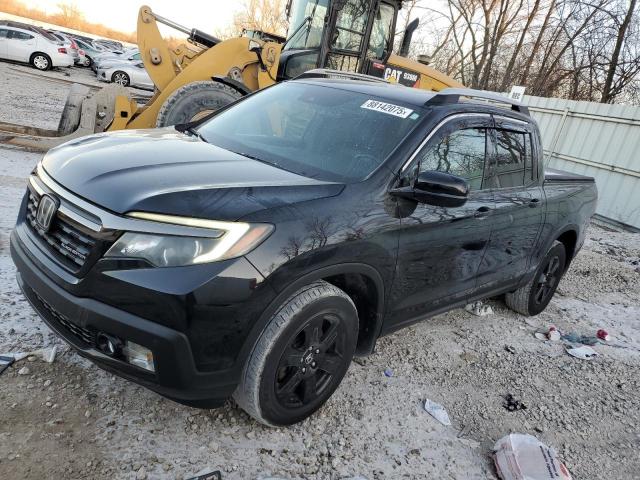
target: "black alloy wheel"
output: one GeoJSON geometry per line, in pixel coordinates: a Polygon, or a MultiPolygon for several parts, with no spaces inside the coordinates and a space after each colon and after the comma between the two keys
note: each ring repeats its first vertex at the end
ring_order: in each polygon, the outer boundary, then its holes
{"type": "Polygon", "coordinates": [[[329,313],[322,313],[308,321],[292,339],[281,357],[276,371],[275,382],[276,397],[281,405],[286,408],[298,408],[312,403],[322,396],[331,383],[334,376],[341,368],[344,362],[345,342],[346,337],[345,326],[335,314],[329,313]]]}

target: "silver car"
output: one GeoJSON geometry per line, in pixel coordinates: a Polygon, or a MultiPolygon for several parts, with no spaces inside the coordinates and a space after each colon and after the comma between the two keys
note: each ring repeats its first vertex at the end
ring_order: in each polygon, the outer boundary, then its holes
{"type": "Polygon", "coordinates": [[[110,63],[106,66],[98,68],[97,73],[98,80],[108,82],[112,82],[124,86],[129,86],[149,90],[153,90],[155,87],[144,66],[144,62],[132,62],[125,61],[118,63],[110,63]]]}

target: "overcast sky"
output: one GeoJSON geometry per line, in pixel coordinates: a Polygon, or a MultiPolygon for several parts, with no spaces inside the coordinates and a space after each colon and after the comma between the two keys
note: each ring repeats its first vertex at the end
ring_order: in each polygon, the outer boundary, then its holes
{"type": "MultiPolygon", "coordinates": [[[[223,29],[230,24],[240,2],[236,0],[189,0],[185,1],[167,0],[147,0],[143,3],[129,0],[76,0],[72,1],[84,12],[86,20],[97,23],[101,23],[111,28],[126,32],[136,31],[137,15],[140,6],[145,4],[150,6],[155,13],[170,19],[187,27],[196,28],[209,32],[215,32],[223,29]]],[[[48,13],[54,13],[58,10],[57,5],[62,0],[29,0],[25,3],[31,7],[46,11],[48,13]]]]}

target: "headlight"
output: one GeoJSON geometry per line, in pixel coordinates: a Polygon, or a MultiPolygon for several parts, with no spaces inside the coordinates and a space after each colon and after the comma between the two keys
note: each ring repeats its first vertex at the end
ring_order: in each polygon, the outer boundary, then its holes
{"type": "Polygon", "coordinates": [[[129,232],[124,233],[106,253],[104,257],[117,258],[136,258],[143,259],[158,267],[170,267],[191,265],[219,261],[240,256],[250,251],[262,242],[273,230],[274,226],[266,224],[252,224],[236,222],[224,222],[142,213],[135,212],[128,215],[138,218],[192,227],[205,228],[209,230],[209,236],[205,237],[178,236],[129,232]]]}

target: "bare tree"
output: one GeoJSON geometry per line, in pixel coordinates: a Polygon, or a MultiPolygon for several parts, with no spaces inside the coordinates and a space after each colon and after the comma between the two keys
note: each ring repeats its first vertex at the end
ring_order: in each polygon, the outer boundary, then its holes
{"type": "Polygon", "coordinates": [[[234,29],[236,34],[239,34],[243,29],[258,30],[270,33],[284,35],[286,32],[288,24],[285,12],[286,0],[243,0],[241,11],[235,15],[234,22],[234,29]]]}

